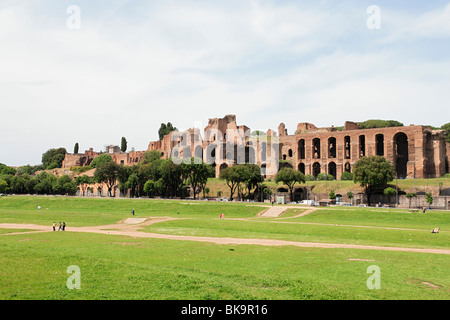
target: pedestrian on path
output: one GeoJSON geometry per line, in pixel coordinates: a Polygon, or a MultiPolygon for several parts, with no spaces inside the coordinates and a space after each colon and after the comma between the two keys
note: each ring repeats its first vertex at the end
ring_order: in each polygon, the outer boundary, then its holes
{"type": "Polygon", "coordinates": [[[61,222],[59,222],[59,226],[58,230],[59,232],[62,228],[61,222]]]}
{"type": "Polygon", "coordinates": [[[53,225],[53,231],[57,230],[56,229],[56,222],[54,222],[53,225]]]}
{"type": "Polygon", "coordinates": [[[66,225],[65,222],[63,222],[62,231],[66,231],[65,230],[66,225]]]}

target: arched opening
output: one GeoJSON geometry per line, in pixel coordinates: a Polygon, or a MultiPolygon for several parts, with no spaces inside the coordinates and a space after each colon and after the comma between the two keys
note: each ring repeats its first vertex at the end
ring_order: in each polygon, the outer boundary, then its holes
{"type": "Polygon", "coordinates": [[[316,162],[313,165],[313,175],[316,179],[317,177],[320,173],[321,172],[320,163],[316,162]]]}
{"type": "Polygon", "coordinates": [[[299,201],[303,200],[303,188],[296,188],[295,190],[294,188],[293,197],[293,201],[299,201]]]}
{"type": "Polygon", "coordinates": [[[292,149],[289,149],[288,152],[288,156],[291,157],[293,156],[293,152],[292,149]]]}
{"type": "Polygon", "coordinates": [[[359,155],[360,157],[364,157],[366,155],[365,140],[365,135],[360,135],[359,138],[359,155]]]}
{"type": "Polygon", "coordinates": [[[351,166],[349,162],[345,163],[344,167],[344,171],[347,172],[351,172],[351,166]]]}
{"type": "Polygon", "coordinates": [[[298,166],[298,171],[303,172],[301,173],[305,174],[305,164],[303,163],[299,163],[298,166]]]}
{"type": "Polygon", "coordinates": [[[266,175],[266,171],[267,167],[266,164],[262,164],[261,167],[261,174],[265,179],[266,175]]]}
{"type": "Polygon", "coordinates": [[[306,158],[305,149],[305,141],[304,139],[300,139],[298,142],[298,158],[300,159],[304,159],[306,158]]]}
{"type": "Polygon", "coordinates": [[[375,143],[376,155],[380,156],[384,156],[384,135],[382,134],[377,134],[375,137],[375,143]]]}
{"type": "Polygon", "coordinates": [[[225,169],[229,166],[228,165],[224,163],[222,163],[219,168],[219,174],[225,169]]]}
{"type": "Polygon", "coordinates": [[[337,170],[336,163],[334,162],[330,162],[328,165],[328,174],[332,175],[334,178],[334,180],[336,180],[337,174],[337,170]]]}
{"type": "Polygon", "coordinates": [[[201,159],[203,162],[203,148],[199,145],[195,147],[194,153],[194,157],[197,158],[201,159]]]}
{"type": "Polygon", "coordinates": [[[351,157],[351,140],[350,136],[345,136],[344,139],[344,158],[346,159],[350,159],[351,157]]]}
{"type": "Polygon", "coordinates": [[[405,133],[399,132],[394,137],[394,146],[395,164],[396,168],[397,178],[406,178],[407,174],[407,170],[408,154],[408,138],[405,133]]]}
{"type": "Polygon", "coordinates": [[[336,158],[336,138],[332,137],[331,136],[328,140],[328,157],[331,158],[336,158]]]}
{"type": "Polygon", "coordinates": [[[320,139],[318,138],[314,138],[312,142],[312,150],[313,158],[315,159],[319,159],[321,158],[320,149],[320,139]]]}

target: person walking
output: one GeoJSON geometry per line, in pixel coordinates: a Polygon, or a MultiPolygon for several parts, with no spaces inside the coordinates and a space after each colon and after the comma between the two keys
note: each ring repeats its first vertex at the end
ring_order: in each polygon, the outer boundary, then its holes
{"type": "Polygon", "coordinates": [[[63,222],[62,231],[66,231],[65,230],[66,225],[65,222],[63,222]]]}
{"type": "Polygon", "coordinates": [[[41,207],[39,204],[38,209],[39,214],[40,213],[41,207]]]}
{"type": "Polygon", "coordinates": [[[59,232],[62,228],[61,222],[59,222],[59,226],[58,230],[59,232]]]}
{"type": "Polygon", "coordinates": [[[56,222],[54,222],[53,225],[53,231],[56,231],[56,222]]]}
{"type": "Polygon", "coordinates": [[[132,214],[134,217],[135,213],[135,210],[133,208],[132,210],[132,214]]]}

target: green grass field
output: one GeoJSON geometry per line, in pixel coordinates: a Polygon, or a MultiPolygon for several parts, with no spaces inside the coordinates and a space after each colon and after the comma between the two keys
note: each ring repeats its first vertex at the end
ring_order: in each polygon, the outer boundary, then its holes
{"type": "Polygon", "coordinates": [[[25,232],[27,228],[13,230],[0,227],[0,299],[101,300],[107,299],[238,300],[263,300],[267,299],[296,300],[311,299],[318,300],[449,299],[450,293],[449,255],[442,254],[355,249],[304,248],[291,246],[276,246],[215,244],[204,242],[143,238],[87,233],[70,232],[70,227],[109,225],[131,217],[131,210],[135,209],[136,217],[171,217],[176,219],[150,225],[140,232],[199,236],[270,239],[310,242],[369,245],[389,247],[450,249],[450,225],[449,212],[431,210],[426,213],[411,213],[406,210],[363,208],[325,208],[301,217],[294,217],[310,207],[297,207],[276,218],[259,217],[258,213],[263,209],[258,204],[191,201],[133,199],[95,199],[63,197],[17,197],[0,197],[0,223],[21,223],[51,226],[53,222],[66,221],[67,232],[33,232],[18,234],[10,233],[25,232]],[[72,265],[79,266],[81,274],[81,289],[69,290],[65,284],[70,275],[66,269],[72,265]],[[367,280],[371,275],[366,269],[373,265],[380,267],[380,289],[368,289],[367,280]],[[442,228],[440,233],[431,235],[430,230],[436,227],[442,228]],[[225,214],[225,220],[218,219],[221,213],[225,214]]]}

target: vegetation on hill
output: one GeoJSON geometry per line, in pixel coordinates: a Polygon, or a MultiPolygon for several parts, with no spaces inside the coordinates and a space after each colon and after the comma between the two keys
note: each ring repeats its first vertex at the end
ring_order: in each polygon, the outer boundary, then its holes
{"type": "Polygon", "coordinates": [[[367,120],[363,122],[359,122],[359,128],[362,129],[381,128],[391,127],[395,127],[404,126],[402,125],[404,124],[394,120],[388,120],[370,119],[372,120],[367,120]]]}

